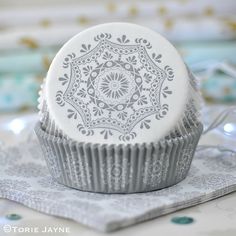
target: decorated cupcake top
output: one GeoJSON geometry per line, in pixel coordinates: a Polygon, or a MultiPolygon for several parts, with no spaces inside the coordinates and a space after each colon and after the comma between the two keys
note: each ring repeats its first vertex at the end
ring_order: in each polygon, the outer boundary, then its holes
{"type": "Polygon", "coordinates": [[[96,26],[88,29],[76,35],[63,46],[54,59],[47,74],[45,89],[45,98],[51,118],[62,132],[69,137],[80,142],[103,143],[109,144],[155,142],[165,135],[175,126],[182,116],[188,101],[188,74],[184,63],[174,47],[165,39],[154,31],[137,25],[125,23],[110,23],[96,26]]]}

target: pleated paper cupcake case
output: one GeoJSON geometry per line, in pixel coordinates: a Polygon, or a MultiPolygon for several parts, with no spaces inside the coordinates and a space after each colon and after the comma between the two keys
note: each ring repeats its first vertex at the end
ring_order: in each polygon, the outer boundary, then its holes
{"type": "Polygon", "coordinates": [[[196,128],[184,136],[163,140],[155,144],[113,145],[99,144],[81,143],[54,136],[47,133],[43,130],[40,123],[35,126],[35,130],[41,144],[46,161],[51,174],[57,181],[67,186],[86,191],[109,193],[124,193],[143,192],[155,190],[173,185],[185,178],[188,172],[192,159],[194,153],[203,128],[201,123],[196,128]]]}

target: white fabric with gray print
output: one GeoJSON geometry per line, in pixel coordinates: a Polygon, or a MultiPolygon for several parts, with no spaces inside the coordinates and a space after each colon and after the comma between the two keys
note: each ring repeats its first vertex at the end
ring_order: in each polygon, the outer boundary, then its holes
{"type": "Polygon", "coordinates": [[[236,157],[235,153],[225,150],[223,151],[216,148],[208,147],[199,147],[196,153],[190,170],[187,178],[177,185],[162,190],[145,193],[131,194],[99,194],[80,191],[66,187],[55,182],[51,177],[46,167],[46,164],[42,156],[40,147],[34,135],[31,135],[28,141],[11,147],[0,146],[0,162],[1,166],[0,175],[0,197],[16,201],[41,212],[71,219],[100,231],[112,231],[150,219],[213,199],[227,194],[236,190],[236,157]]]}

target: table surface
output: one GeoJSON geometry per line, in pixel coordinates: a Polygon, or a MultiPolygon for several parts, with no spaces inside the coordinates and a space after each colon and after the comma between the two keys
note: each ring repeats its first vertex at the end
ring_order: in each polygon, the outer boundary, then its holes
{"type": "MultiPolygon", "coordinates": [[[[228,195],[203,204],[192,207],[170,214],[136,225],[111,233],[109,233],[114,235],[131,236],[147,235],[150,236],[163,235],[167,236],[172,235],[178,235],[185,236],[194,235],[202,236],[206,235],[211,236],[236,236],[236,192],[228,195]],[[171,219],[176,216],[188,216],[194,218],[194,223],[186,225],[180,225],[172,223],[171,219]]],[[[43,214],[15,202],[3,199],[0,199],[0,231],[0,235],[6,235],[10,236],[17,235],[22,235],[26,236],[35,235],[46,235],[76,236],[80,235],[87,236],[93,236],[106,235],[105,233],[101,233],[88,228],[76,222],[69,220],[43,214]],[[5,216],[14,213],[18,214],[22,216],[22,219],[15,221],[7,221],[5,216]],[[3,226],[7,224],[17,227],[7,233],[3,233],[3,226]],[[60,227],[61,233],[55,233],[55,228],[52,227],[60,227]],[[46,227],[47,232],[43,233],[46,227]],[[23,234],[21,230],[25,231],[23,234]],[[30,231],[32,232],[26,232],[26,230],[30,231]]],[[[217,131],[213,131],[201,138],[200,143],[201,144],[217,145],[218,144],[222,145],[231,143],[231,146],[236,141],[222,136],[217,131]]],[[[7,135],[7,133],[0,133],[0,140],[10,143],[17,142],[17,138],[14,140],[11,135],[7,135]]],[[[20,115],[4,115],[0,116],[0,125],[7,121],[15,118],[20,115]]],[[[213,117],[220,109],[214,109],[210,116],[213,117]]]]}

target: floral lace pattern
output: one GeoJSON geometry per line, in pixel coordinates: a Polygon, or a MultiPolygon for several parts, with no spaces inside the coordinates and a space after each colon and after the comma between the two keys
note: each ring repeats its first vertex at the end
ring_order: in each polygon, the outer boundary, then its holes
{"type": "Polygon", "coordinates": [[[135,138],[138,134],[133,128],[149,129],[151,124],[147,125],[143,125],[143,123],[148,123],[150,115],[155,115],[155,119],[160,120],[168,113],[169,106],[165,99],[172,94],[170,83],[174,78],[174,72],[170,66],[162,64],[162,55],[150,52],[152,45],[145,39],[141,38],[137,38],[133,40],[129,39],[124,35],[116,39],[111,34],[103,33],[94,37],[94,45],[88,44],[89,45],[82,44],[79,57],[73,52],[64,59],[63,67],[69,71],[60,77],[58,79],[61,85],[61,89],[57,91],[55,99],[58,105],[64,108],[67,103],[66,109],[68,114],[68,119],[73,119],[78,120],[76,127],[81,134],[88,136],[93,136],[95,132],[100,132],[101,138],[107,139],[115,133],[113,132],[118,132],[119,141],[128,141],[135,138]]]}

